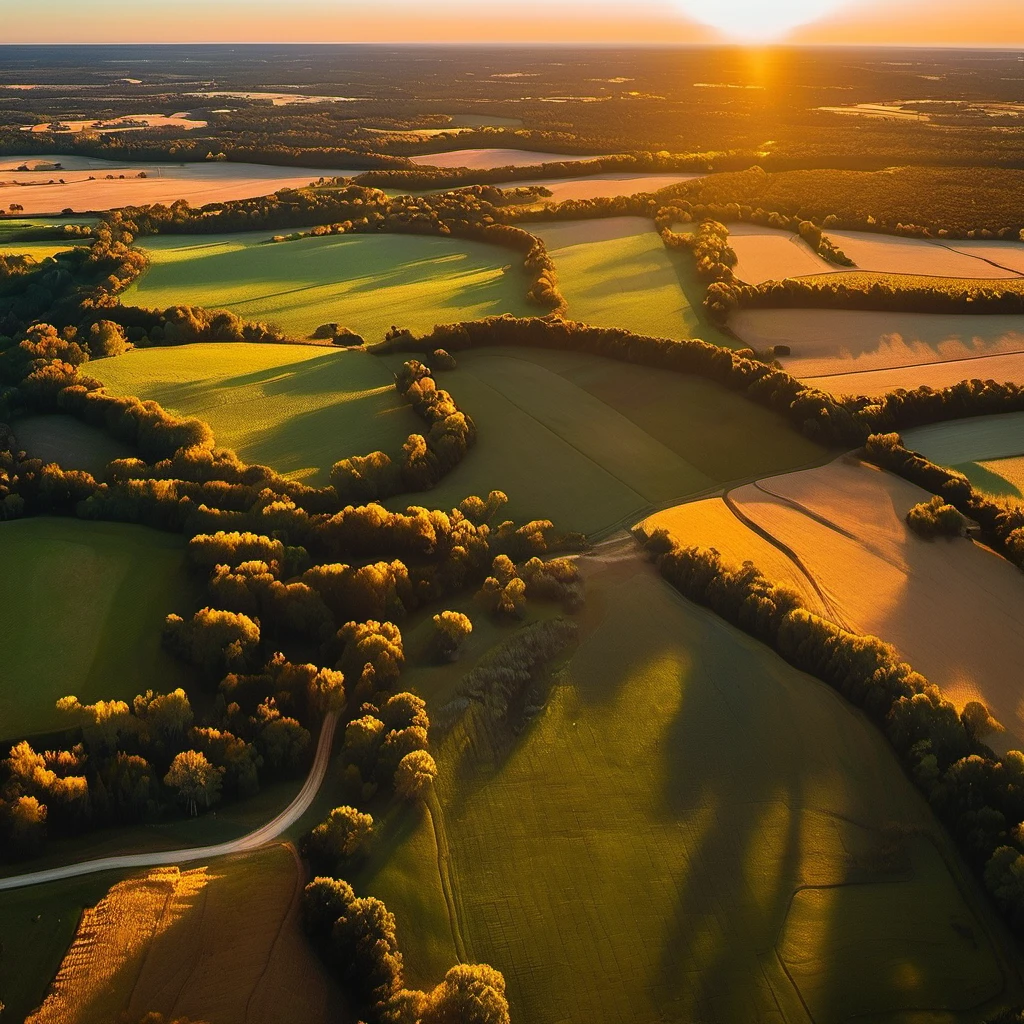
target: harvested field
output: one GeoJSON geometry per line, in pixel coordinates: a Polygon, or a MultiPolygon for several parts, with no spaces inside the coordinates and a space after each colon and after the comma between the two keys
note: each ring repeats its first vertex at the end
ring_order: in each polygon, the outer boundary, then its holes
{"type": "MultiPolygon", "coordinates": [[[[933,240],[865,232],[827,229],[827,234],[844,253],[853,260],[858,271],[934,277],[984,279],[1019,278],[1019,272],[963,250],[960,242],[945,243],[933,240]]],[[[843,268],[833,268],[840,273],[843,268]]]]}
{"type": "Polygon", "coordinates": [[[236,450],[244,461],[266,464],[280,472],[312,484],[326,484],[331,466],[339,459],[379,449],[396,451],[410,433],[422,430],[422,422],[396,392],[387,363],[367,353],[311,346],[216,343],[134,350],[122,356],[90,364],[90,371],[114,393],[156,400],[168,410],[183,416],[197,416],[209,423],[219,444],[236,450]]]}
{"type": "Polygon", "coordinates": [[[99,478],[111,460],[138,456],[136,451],[98,428],[84,423],[74,417],[57,414],[38,414],[15,419],[12,425],[18,446],[31,458],[41,459],[46,463],[57,463],[64,469],[84,470],[99,478]]]}
{"type": "Polygon", "coordinates": [[[11,1022],[22,1022],[41,1005],[73,940],[83,911],[99,902],[120,876],[109,872],[76,879],[70,879],[33,887],[0,892],[0,943],[6,954],[0,956],[0,999],[5,1005],[5,1015],[11,1022]],[[5,951],[17,950],[16,956],[5,951]]]}
{"type": "Polygon", "coordinates": [[[319,178],[360,173],[353,171],[210,161],[201,163],[123,163],[95,158],[57,156],[40,158],[12,156],[0,158],[0,198],[5,206],[12,202],[20,204],[25,215],[51,214],[68,209],[76,211],[102,211],[131,205],[168,204],[183,198],[195,207],[214,202],[266,195],[283,188],[302,187],[319,178]],[[62,163],[62,170],[16,170],[27,161],[43,160],[62,163]]]}
{"type": "Polygon", "coordinates": [[[719,331],[703,314],[704,284],[697,279],[691,254],[667,250],[651,221],[640,217],[614,217],[589,220],[541,222],[530,227],[545,243],[558,271],[560,285],[568,303],[568,316],[597,326],[626,328],[638,333],[670,338],[699,337],[713,343],[734,347],[735,340],[719,331]]]}
{"type": "Polygon", "coordinates": [[[1024,656],[1024,577],[1011,563],[970,539],[926,541],[910,533],[903,518],[911,506],[930,497],[927,492],[895,476],[846,456],[823,467],[766,480],[731,491],[729,501],[764,534],[796,554],[826,600],[830,617],[854,631],[879,636],[895,645],[903,657],[960,707],[970,700],[983,701],[1007,730],[986,740],[998,749],[1018,748],[1024,740],[1024,716],[1017,665],[1024,656]]]}
{"type": "MultiPolygon", "coordinates": [[[[499,348],[459,354],[459,368],[440,379],[479,425],[479,441],[463,463],[430,492],[430,504],[448,509],[469,493],[484,494],[496,487],[510,496],[509,515],[518,519],[551,518],[559,527],[591,532],[640,515],[653,506],[733,481],[814,462],[824,456],[824,450],[801,437],[779,417],[706,380],[578,353],[499,348]]],[[[397,498],[388,504],[404,508],[408,498],[397,498]]]]}
{"type": "MultiPolygon", "coordinates": [[[[819,1021],[844,1019],[847,975],[862,979],[861,1003],[892,1013],[910,1003],[942,1013],[973,1005],[960,1020],[981,1020],[1016,984],[1002,990],[1004,957],[1016,955],[878,731],[826,687],[792,670],[767,649],[674,595],[626,539],[581,560],[588,592],[580,645],[556,674],[546,703],[500,754],[460,724],[439,739],[438,820],[449,857],[442,864],[456,896],[454,930],[469,960],[490,962],[505,973],[513,1018],[543,1024],[579,1019],[598,1024],[652,1024],[666,1020],[720,1022],[803,1021],[812,982],[819,1021]],[[842,886],[844,924],[791,911],[794,894],[805,886],[842,886]],[[877,886],[910,921],[935,921],[927,943],[912,943],[900,929],[879,935],[877,886]],[[900,840],[894,866],[880,867],[879,855],[895,825],[923,832],[917,840],[900,840]],[[774,950],[781,935],[788,964],[816,964],[793,984],[774,950]],[[936,963],[958,965],[952,975],[928,968],[936,963]]],[[[428,921],[404,937],[411,959],[422,946],[452,941],[452,921],[439,914],[423,919],[409,884],[392,889],[387,903],[399,920],[428,921]]],[[[439,864],[430,860],[422,866],[424,888],[439,864]]],[[[433,718],[447,714],[425,689],[433,718]]]]}
{"type": "MultiPolygon", "coordinates": [[[[171,115],[155,114],[138,114],[100,120],[63,120],[58,123],[62,126],[58,134],[76,134],[85,131],[95,131],[101,134],[168,127],[189,130],[208,127],[207,121],[189,119],[185,113],[176,113],[171,115]]],[[[21,130],[36,133],[51,131],[51,126],[56,122],[48,121],[34,125],[21,127],[21,130]]]]}
{"type": "Polygon", "coordinates": [[[991,380],[1024,384],[1024,353],[1009,353],[1003,355],[972,357],[947,361],[919,363],[891,369],[848,371],[817,377],[803,377],[804,381],[809,385],[837,395],[855,395],[880,396],[899,388],[908,390],[923,386],[938,390],[949,387],[966,379],[991,380]]]}
{"type": "Polygon", "coordinates": [[[636,528],[642,536],[649,536],[658,530],[666,530],[675,541],[684,546],[696,545],[715,548],[731,565],[751,561],[770,579],[790,587],[798,593],[804,606],[822,615],[828,615],[828,608],[807,577],[787,554],[742,522],[722,497],[715,497],[685,503],[656,513],[640,523],[636,528]]]}
{"type": "Polygon", "coordinates": [[[0,588],[0,662],[5,666],[0,681],[0,739],[22,738],[59,727],[63,721],[54,708],[56,700],[71,693],[85,703],[101,699],[129,699],[148,687],[159,690],[191,685],[188,671],[161,648],[160,635],[165,614],[189,607],[193,598],[183,565],[183,542],[180,537],[134,525],[43,517],[0,522],[0,561],[11,584],[0,588]]]}
{"type": "Polygon", "coordinates": [[[911,386],[916,374],[911,369],[925,364],[954,363],[964,359],[964,370],[956,379],[991,375],[971,367],[970,361],[1006,353],[1024,353],[1024,315],[948,315],[849,310],[807,309],[757,309],[736,311],[729,325],[750,347],[761,348],[786,344],[792,352],[779,358],[785,369],[801,379],[907,367],[905,388],[911,386]]]}
{"type": "Polygon", "coordinates": [[[412,162],[420,165],[438,167],[467,167],[473,169],[488,169],[512,166],[532,166],[546,163],[563,162],[572,163],[600,159],[607,154],[578,155],[504,148],[485,148],[481,149],[467,149],[431,154],[418,154],[410,158],[412,162]]]}
{"type": "Polygon", "coordinates": [[[560,178],[498,183],[499,188],[512,188],[537,185],[547,187],[553,194],[544,198],[544,202],[552,203],[573,200],[633,195],[639,193],[653,193],[670,185],[699,177],[695,174],[669,174],[661,175],[638,173],[631,174],[616,172],[577,178],[560,178]]]}
{"type": "Polygon", "coordinates": [[[183,303],[229,309],[246,319],[272,322],[296,338],[308,337],[320,324],[337,321],[376,343],[395,324],[423,333],[438,324],[508,312],[525,316],[544,312],[525,298],[529,283],[517,253],[490,244],[445,238],[394,234],[321,236],[264,245],[271,232],[248,232],[213,236],[161,236],[146,239],[144,247],[152,262],[146,273],[122,295],[123,304],[162,308],[183,303]]]}
{"type": "Polygon", "coordinates": [[[186,871],[168,867],[116,884],[99,904],[85,912],[73,943],[40,1010],[28,1019],[31,1024],[103,1024],[122,1013],[134,1021],[149,1012],[225,1024],[348,1019],[341,995],[305,937],[299,921],[299,899],[305,879],[296,854],[290,846],[276,846],[257,853],[186,871]]]}
{"type": "Polygon", "coordinates": [[[1024,242],[976,240],[957,240],[946,243],[962,253],[1017,273],[1024,274],[1024,242]]]}
{"type": "Polygon", "coordinates": [[[738,280],[753,285],[766,281],[815,274],[828,273],[838,269],[815,253],[799,235],[789,231],[745,223],[732,223],[728,225],[730,244],[736,253],[738,261],[733,270],[738,280]]]}

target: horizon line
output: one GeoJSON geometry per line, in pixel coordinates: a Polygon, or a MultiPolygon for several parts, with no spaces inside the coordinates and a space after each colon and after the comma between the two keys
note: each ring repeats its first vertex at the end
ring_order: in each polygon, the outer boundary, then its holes
{"type": "Polygon", "coordinates": [[[977,50],[994,50],[1017,54],[1024,61],[1024,40],[1016,43],[954,43],[898,41],[849,43],[845,42],[803,42],[780,39],[757,43],[723,39],[719,41],[669,42],[647,41],[612,42],[596,40],[527,40],[505,41],[488,39],[455,41],[447,40],[361,40],[341,41],[305,40],[159,40],[142,39],[125,41],[21,41],[0,43],[0,49],[18,47],[46,47],[151,46],[155,47],[188,46],[424,46],[459,48],[487,46],[510,48],[546,47],[559,48],[571,47],[608,48],[710,49],[723,48],[760,50],[774,48],[815,49],[904,49],[972,51],[977,50]]]}

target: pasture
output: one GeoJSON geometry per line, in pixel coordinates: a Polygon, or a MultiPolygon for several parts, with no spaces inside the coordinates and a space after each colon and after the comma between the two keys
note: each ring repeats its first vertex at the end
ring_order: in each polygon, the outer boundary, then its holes
{"type": "Polygon", "coordinates": [[[181,538],[132,525],[42,517],[0,523],[0,562],[5,566],[5,578],[17,584],[0,588],[0,662],[5,666],[0,682],[0,739],[19,739],[63,726],[54,704],[59,698],[73,693],[85,704],[99,699],[128,699],[147,688],[166,689],[189,685],[189,673],[161,649],[160,636],[164,615],[190,607],[192,596],[183,568],[183,543],[181,538]]]}
{"type": "Polygon", "coordinates": [[[40,262],[45,259],[66,251],[80,244],[88,244],[88,239],[60,241],[5,241],[4,237],[0,234],[0,256],[19,255],[27,255],[40,262]]]}
{"type": "Polygon", "coordinates": [[[580,155],[505,148],[484,148],[470,149],[466,148],[447,152],[419,154],[409,157],[413,163],[425,166],[452,168],[457,167],[465,167],[473,169],[488,169],[515,166],[531,166],[549,163],[575,163],[604,158],[605,154],[580,155]]]}
{"type": "MultiPolygon", "coordinates": [[[[675,595],[625,539],[581,560],[588,589],[580,644],[553,676],[550,697],[501,754],[457,720],[449,733],[434,731],[440,775],[432,811],[442,857],[401,858],[386,893],[410,964],[432,962],[438,950],[462,944],[467,960],[490,962],[505,974],[513,1018],[544,1024],[579,1019],[599,1023],[676,1021],[806,1021],[800,1000],[813,994],[820,1021],[844,1018],[847,975],[861,980],[860,1000],[885,1012],[910,1005],[977,1021],[1015,987],[1003,959],[1017,957],[878,731],[826,687],[792,670],[767,649],[675,595]],[[878,894],[881,889],[908,919],[932,923],[924,943],[898,928],[879,935],[878,894]],[[793,898],[805,886],[841,886],[842,900],[812,915],[793,898]],[[898,824],[921,838],[899,841],[896,869],[878,863],[898,824]],[[453,895],[450,916],[435,895],[430,913],[423,911],[423,892],[438,889],[438,871],[453,895]],[[775,952],[781,937],[787,965],[809,965],[791,982],[775,952]],[[957,964],[953,975],[936,970],[935,964],[957,964]],[[419,864],[418,884],[410,882],[412,864],[419,864]]],[[[422,685],[435,721],[457,714],[458,704],[422,685]]],[[[429,844],[429,826],[408,840],[411,848],[429,844]]]]}
{"type": "Polygon", "coordinates": [[[30,1024],[102,1024],[124,1013],[131,1020],[156,1011],[171,1019],[213,1020],[225,1024],[295,1020],[346,1020],[343,998],[304,935],[299,918],[299,901],[306,876],[292,847],[277,845],[246,856],[219,861],[195,869],[161,868],[116,884],[96,906],[87,910],[44,1004],[29,1019],[30,1024]]]}
{"type": "Polygon", "coordinates": [[[169,204],[181,198],[196,206],[217,202],[267,195],[280,189],[304,187],[316,179],[360,172],[308,167],[277,167],[269,165],[212,161],[199,163],[139,162],[127,163],[88,157],[60,156],[29,157],[0,156],[0,182],[5,203],[15,202],[23,207],[22,215],[47,215],[69,209],[78,213],[160,203],[169,204]],[[30,165],[38,161],[59,162],[61,170],[16,170],[27,161],[30,165]]]}
{"type": "MultiPolygon", "coordinates": [[[[421,501],[448,509],[468,494],[500,489],[509,495],[508,515],[518,519],[550,518],[561,528],[592,532],[641,515],[645,510],[725,483],[811,463],[824,457],[825,450],[803,438],[778,416],[709,381],[580,353],[504,348],[460,353],[458,369],[437,378],[479,425],[479,442],[458,467],[421,501]]],[[[404,509],[407,496],[388,503],[404,509]]]]}
{"type": "Polygon", "coordinates": [[[703,313],[704,284],[697,279],[692,256],[688,252],[668,251],[654,227],[653,222],[641,217],[616,217],[591,220],[533,223],[530,229],[544,241],[558,273],[560,286],[568,304],[568,316],[600,327],[622,327],[641,334],[670,338],[698,338],[733,348],[736,340],[722,333],[703,313]]]}
{"type": "Polygon", "coordinates": [[[905,445],[912,450],[918,451],[931,461],[946,466],[986,460],[1000,459],[1024,454],[1024,412],[1012,412],[996,415],[961,419],[907,429],[903,433],[905,445]]]}
{"type": "Polygon", "coordinates": [[[526,300],[528,281],[519,254],[489,244],[445,238],[391,234],[323,236],[264,245],[271,232],[251,232],[213,236],[161,236],[145,239],[144,249],[152,262],[147,272],[122,295],[123,304],[162,308],[183,303],[231,310],[246,319],[273,323],[296,338],[308,337],[322,323],[338,322],[354,330],[370,342],[379,342],[392,324],[425,333],[438,324],[508,312],[518,315],[538,315],[545,311],[526,300]]]}
{"type": "MultiPolygon", "coordinates": [[[[751,309],[737,311],[730,319],[730,326],[746,344],[760,349],[778,345],[788,345],[791,354],[779,357],[784,369],[801,379],[848,376],[852,378],[868,371],[891,370],[892,386],[913,387],[919,383],[932,383],[924,374],[958,374],[955,379],[992,375],[984,365],[992,357],[1024,352],[1024,317],[1017,315],[944,315],[925,313],[822,309],[751,309]]],[[[837,379],[835,387],[847,386],[837,379]]]]}
{"type": "Polygon", "coordinates": [[[910,448],[919,452],[932,461],[964,473],[977,489],[998,498],[1024,499],[1024,412],[971,418],[913,428],[904,432],[904,442],[910,448]]]}
{"type": "Polygon", "coordinates": [[[342,458],[375,450],[398,450],[409,433],[421,431],[423,424],[396,392],[387,363],[362,351],[346,351],[316,346],[215,343],[134,350],[122,356],[90,363],[90,371],[114,393],[155,400],[176,415],[199,417],[210,424],[218,444],[235,449],[244,461],[269,465],[279,472],[311,484],[326,484],[332,464],[342,458]]]}
{"type": "Polygon", "coordinates": [[[55,414],[36,414],[15,419],[12,425],[18,446],[31,458],[41,459],[45,463],[56,463],[65,469],[83,470],[92,474],[99,479],[111,460],[137,456],[132,448],[99,429],[70,416],[55,414]]]}

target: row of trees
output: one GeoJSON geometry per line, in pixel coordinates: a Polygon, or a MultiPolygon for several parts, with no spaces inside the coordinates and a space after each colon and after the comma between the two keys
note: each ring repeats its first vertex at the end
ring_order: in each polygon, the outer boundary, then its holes
{"type": "Polygon", "coordinates": [[[1024,509],[1019,505],[996,501],[976,489],[964,474],[932,463],[919,453],[906,450],[898,433],[871,435],[864,448],[864,455],[870,461],[933,493],[936,497],[923,508],[917,505],[908,516],[908,523],[916,532],[934,535],[959,533],[965,529],[964,518],[979,524],[981,540],[1024,570],[1024,509]]]}
{"type": "Polygon", "coordinates": [[[894,274],[855,273],[821,278],[787,278],[780,281],[768,281],[755,285],[733,284],[734,308],[823,308],[922,312],[946,314],[1018,314],[1024,311],[1024,290],[1013,281],[993,283],[971,283],[959,278],[921,280],[894,274]]]}
{"type": "Polygon", "coordinates": [[[323,689],[313,666],[290,666],[290,673],[278,672],[273,687],[255,704],[255,695],[223,689],[203,723],[197,723],[189,698],[181,688],[162,694],[149,690],[128,702],[114,700],[83,704],[73,695],[61,699],[57,705],[66,722],[67,749],[36,751],[26,740],[14,745],[0,767],[0,832],[7,840],[5,851],[16,858],[38,854],[47,836],[63,837],[91,828],[156,820],[175,804],[192,815],[222,800],[252,797],[266,780],[293,775],[305,766],[311,745],[309,731],[281,710],[321,700],[323,689]],[[226,691],[237,699],[227,702],[226,691]]]}
{"type": "Polygon", "coordinates": [[[336,462],[331,471],[331,483],[341,503],[381,499],[403,492],[430,490],[462,460],[476,441],[476,428],[472,419],[458,408],[449,392],[438,388],[429,368],[417,359],[404,362],[394,381],[396,389],[428,426],[426,434],[412,434],[405,442],[400,460],[396,464],[384,451],[348,458],[336,462]]]}
{"type": "MultiPolygon", "coordinates": [[[[488,965],[461,964],[451,968],[441,983],[428,992],[405,988],[404,961],[398,944],[395,918],[377,897],[357,897],[349,883],[329,875],[320,875],[307,885],[303,895],[302,909],[304,926],[327,964],[335,971],[347,991],[353,994],[362,1013],[373,1024],[509,1024],[510,1018],[503,976],[488,965]]],[[[339,808],[333,813],[348,821],[352,808],[339,808]]],[[[352,825],[357,832],[364,822],[352,825]]]]}
{"type": "Polygon", "coordinates": [[[522,346],[580,351],[711,379],[783,415],[809,437],[824,443],[851,447],[863,444],[871,434],[903,429],[911,426],[994,413],[1024,410],[1024,388],[1011,383],[969,379],[940,390],[925,386],[909,391],[902,388],[878,397],[836,397],[806,385],[779,367],[696,339],[670,340],[642,336],[623,329],[595,327],[562,319],[518,318],[507,315],[437,327],[422,338],[402,336],[380,350],[430,351],[440,345],[453,352],[493,345],[522,346]]]}
{"type": "Polygon", "coordinates": [[[1014,750],[998,757],[982,740],[996,725],[982,704],[970,701],[961,714],[932,684],[903,661],[894,647],[876,638],[854,634],[804,608],[797,594],[768,580],[749,561],[741,567],[728,566],[715,549],[679,546],[662,530],[650,539],[661,573],[683,595],[710,608],[737,627],[768,644],[793,666],[824,681],[869,715],[882,728],[909,773],[953,835],[968,861],[975,866],[1006,918],[1018,933],[1024,933],[1024,827],[1024,755],[1014,750]]]}

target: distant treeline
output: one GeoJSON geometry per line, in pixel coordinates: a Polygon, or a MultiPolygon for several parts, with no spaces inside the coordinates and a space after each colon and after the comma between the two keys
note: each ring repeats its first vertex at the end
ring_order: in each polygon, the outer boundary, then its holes
{"type": "Polygon", "coordinates": [[[733,173],[715,174],[668,187],[660,193],[666,206],[677,199],[710,206],[736,205],[817,221],[824,227],[938,238],[999,238],[1017,240],[1024,225],[1024,212],[1018,198],[1024,188],[1024,171],[1014,169],[904,166],[875,171],[824,169],[766,172],[760,166],[733,173]]]}

